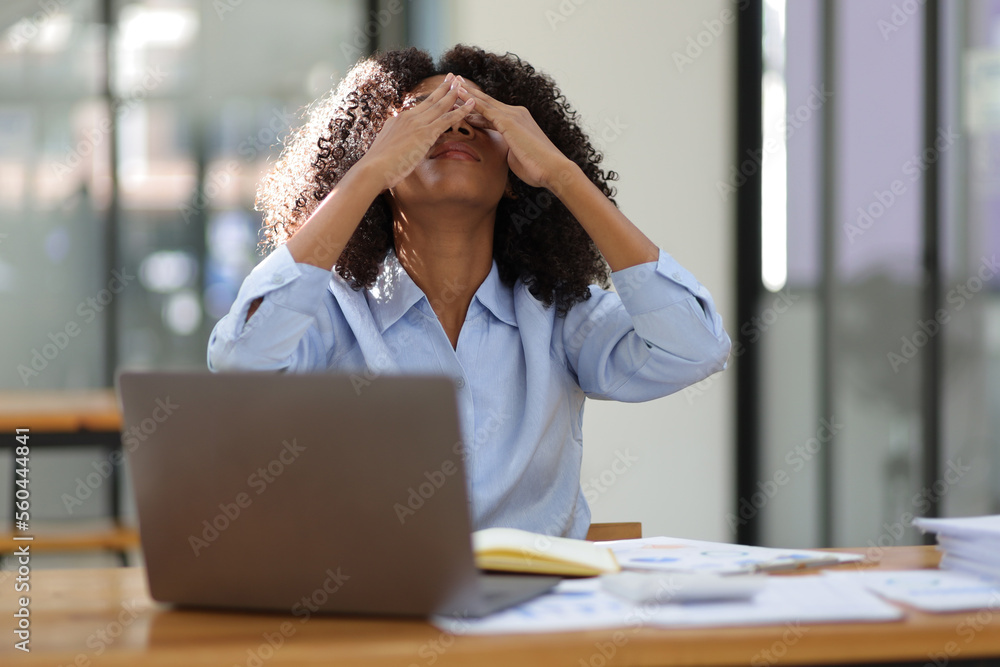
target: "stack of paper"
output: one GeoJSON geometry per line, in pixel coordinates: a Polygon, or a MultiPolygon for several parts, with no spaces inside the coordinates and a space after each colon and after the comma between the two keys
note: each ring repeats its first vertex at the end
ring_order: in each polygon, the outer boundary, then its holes
{"type": "Polygon", "coordinates": [[[941,561],[941,568],[960,571],[1000,581],[1000,515],[975,517],[943,519],[918,518],[913,521],[923,532],[936,532],[939,549],[944,552],[941,561]]]}

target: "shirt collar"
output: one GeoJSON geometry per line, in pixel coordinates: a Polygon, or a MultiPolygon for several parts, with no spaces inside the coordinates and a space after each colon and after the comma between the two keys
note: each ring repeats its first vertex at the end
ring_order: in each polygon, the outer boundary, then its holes
{"type": "Polygon", "coordinates": [[[475,298],[496,317],[500,320],[512,326],[517,327],[514,306],[513,290],[502,283],[499,276],[498,267],[494,259],[490,272],[475,294],[475,298]]]}
{"type": "MultiPolygon", "coordinates": [[[[433,317],[433,311],[422,290],[413,281],[399,262],[393,250],[389,249],[374,284],[365,291],[365,296],[380,332],[383,333],[415,306],[433,317]]],[[[512,326],[517,326],[514,310],[514,300],[512,290],[500,281],[497,264],[493,261],[491,271],[478,289],[474,298],[500,320],[512,326]]]]}

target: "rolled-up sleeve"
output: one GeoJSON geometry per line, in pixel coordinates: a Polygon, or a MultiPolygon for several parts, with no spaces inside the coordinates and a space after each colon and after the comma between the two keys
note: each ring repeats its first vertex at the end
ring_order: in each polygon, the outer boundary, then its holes
{"type": "Polygon", "coordinates": [[[327,290],[332,272],[311,265],[296,263],[285,246],[280,246],[252,270],[244,281],[230,310],[215,326],[209,340],[207,361],[210,370],[310,370],[325,366],[326,353],[332,346],[330,327],[319,327],[319,313],[326,315],[327,290]],[[262,297],[264,301],[248,321],[247,314],[253,301],[262,297]]]}
{"type": "Polygon", "coordinates": [[[592,286],[590,299],[575,306],[567,315],[563,333],[563,344],[568,364],[582,389],[589,397],[634,402],[649,400],[676,392],[725,368],[732,344],[708,290],[666,252],[661,250],[657,261],[631,267],[610,274],[617,294],[592,286]]]}

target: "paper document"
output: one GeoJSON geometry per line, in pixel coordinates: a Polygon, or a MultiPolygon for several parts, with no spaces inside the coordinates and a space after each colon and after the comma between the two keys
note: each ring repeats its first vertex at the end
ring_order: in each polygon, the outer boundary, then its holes
{"type": "Polygon", "coordinates": [[[602,589],[599,577],[564,581],[552,592],[514,608],[477,620],[436,617],[431,621],[444,630],[458,634],[496,634],[570,631],[619,627],[634,631],[647,627],[704,627],[862,621],[892,621],[903,617],[901,610],[870,593],[860,583],[840,582],[824,576],[796,576],[792,577],[769,577],[766,586],[751,599],[731,602],[707,602],[652,605],[630,604],[602,589]]]}
{"type": "Polygon", "coordinates": [[[971,560],[986,564],[994,564],[1000,568],[1000,537],[993,539],[985,539],[967,540],[938,534],[937,539],[939,550],[949,554],[955,554],[971,560]]]}
{"type": "Polygon", "coordinates": [[[684,605],[662,605],[651,613],[651,622],[656,625],[671,627],[679,626],[750,625],[785,624],[860,621],[893,621],[904,617],[901,610],[873,595],[860,585],[840,584],[821,576],[794,576],[790,577],[769,577],[767,586],[749,601],[684,605]]]}
{"type": "Polygon", "coordinates": [[[960,552],[946,551],[941,558],[940,567],[943,570],[959,572],[976,576],[990,579],[995,582],[1000,582],[1000,562],[989,563],[985,563],[977,559],[970,558],[960,552]]]}
{"type": "Polygon", "coordinates": [[[649,571],[626,571],[601,576],[601,583],[604,590],[633,603],[660,604],[671,603],[746,600],[758,594],[767,585],[768,575],[762,574],[724,576],[713,573],[669,572],[649,571]]]}
{"type": "Polygon", "coordinates": [[[489,634],[563,632],[624,627],[635,621],[635,613],[640,607],[624,601],[601,589],[599,577],[564,580],[550,592],[521,605],[478,619],[454,619],[450,617],[432,617],[432,622],[443,630],[456,634],[489,634]]]}
{"type": "Polygon", "coordinates": [[[984,576],[1000,580],[1000,515],[939,519],[918,518],[913,521],[923,531],[936,533],[939,549],[944,552],[940,566],[943,569],[959,571],[978,576],[984,576]]]}
{"type": "Polygon", "coordinates": [[[602,545],[611,548],[622,568],[731,574],[776,571],[824,565],[833,565],[863,560],[863,555],[805,550],[781,549],[747,546],[670,537],[652,537],[639,539],[603,542],[602,545]]]}
{"type": "Polygon", "coordinates": [[[971,539],[988,538],[1000,538],[1000,515],[941,519],[917,518],[913,520],[913,524],[919,527],[923,532],[933,532],[941,535],[971,539]]]}
{"type": "Polygon", "coordinates": [[[946,612],[981,609],[1000,609],[1000,584],[991,580],[958,572],[933,570],[883,571],[872,570],[855,572],[836,571],[823,574],[834,581],[858,583],[888,599],[903,603],[928,612],[946,612]]]}

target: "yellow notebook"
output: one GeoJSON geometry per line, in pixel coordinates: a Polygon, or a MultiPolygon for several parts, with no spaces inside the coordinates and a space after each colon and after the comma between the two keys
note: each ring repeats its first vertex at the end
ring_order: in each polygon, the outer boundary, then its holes
{"type": "Polygon", "coordinates": [[[477,531],[472,534],[474,557],[479,569],[572,576],[591,576],[617,572],[621,570],[611,550],[588,541],[548,536],[512,528],[490,528],[477,531]]]}

